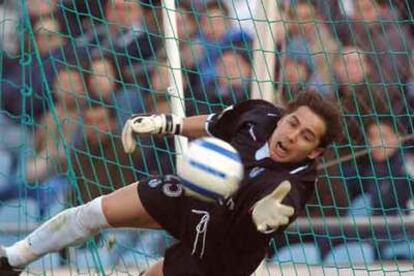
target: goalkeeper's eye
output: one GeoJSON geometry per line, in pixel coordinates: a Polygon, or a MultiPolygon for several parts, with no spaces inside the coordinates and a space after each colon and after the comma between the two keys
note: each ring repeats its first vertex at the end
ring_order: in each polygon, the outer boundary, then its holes
{"type": "Polygon", "coordinates": [[[305,141],[310,142],[311,142],[311,143],[315,141],[316,137],[310,130],[306,129],[302,132],[302,137],[303,137],[305,141]]]}
{"type": "Polygon", "coordinates": [[[298,122],[294,119],[290,119],[288,122],[289,126],[292,126],[290,127],[294,128],[298,126],[298,122]]]}
{"type": "Polygon", "coordinates": [[[310,135],[305,134],[303,135],[302,135],[305,141],[310,142],[312,142],[312,137],[308,136],[310,135]]]}

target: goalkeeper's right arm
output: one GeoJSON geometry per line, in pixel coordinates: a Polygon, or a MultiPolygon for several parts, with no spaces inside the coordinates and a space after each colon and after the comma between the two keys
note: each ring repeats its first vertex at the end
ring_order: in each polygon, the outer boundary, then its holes
{"type": "Polygon", "coordinates": [[[205,123],[209,115],[202,115],[183,118],[173,114],[161,114],[157,115],[153,114],[151,115],[132,115],[126,122],[122,131],[122,142],[125,153],[130,153],[134,151],[136,147],[136,142],[135,140],[136,136],[159,135],[182,135],[191,138],[195,138],[208,135],[205,129],[205,123]]]}

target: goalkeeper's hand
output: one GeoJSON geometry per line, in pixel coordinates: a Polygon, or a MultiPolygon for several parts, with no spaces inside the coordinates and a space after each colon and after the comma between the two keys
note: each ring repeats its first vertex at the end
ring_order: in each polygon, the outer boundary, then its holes
{"type": "Polygon", "coordinates": [[[281,203],[291,189],[291,183],[286,180],[281,183],[272,193],[266,196],[260,200],[254,205],[252,213],[252,218],[259,232],[267,234],[271,233],[275,231],[281,226],[288,225],[290,217],[294,214],[294,208],[281,203]]]}
{"type": "Polygon", "coordinates": [[[122,144],[125,152],[130,153],[135,150],[136,146],[135,136],[158,135],[171,135],[180,134],[182,130],[183,118],[173,114],[161,114],[157,115],[134,115],[129,118],[126,122],[123,128],[122,133],[122,144]]]}

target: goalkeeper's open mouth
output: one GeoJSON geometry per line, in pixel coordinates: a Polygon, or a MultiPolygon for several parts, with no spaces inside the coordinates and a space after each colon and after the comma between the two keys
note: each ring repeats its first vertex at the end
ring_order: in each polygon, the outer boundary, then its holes
{"type": "Polygon", "coordinates": [[[278,141],[276,144],[276,146],[273,150],[273,151],[276,155],[280,157],[285,158],[289,153],[288,149],[281,143],[283,142],[278,141]]]}

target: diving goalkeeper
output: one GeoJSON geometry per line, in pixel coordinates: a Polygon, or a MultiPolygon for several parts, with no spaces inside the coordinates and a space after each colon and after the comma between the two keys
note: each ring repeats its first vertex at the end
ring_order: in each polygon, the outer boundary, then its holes
{"type": "Polygon", "coordinates": [[[86,204],[65,210],[45,223],[24,239],[0,250],[0,275],[18,275],[26,265],[46,254],[83,241],[103,229],[114,227],[132,227],[152,229],[164,229],[179,241],[166,251],[164,258],[149,269],[146,275],[251,275],[264,257],[274,231],[281,232],[296,218],[296,214],[303,209],[308,198],[312,195],[317,177],[317,159],[322,156],[327,146],[333,142],[340,130],[340,117],[337,106],[327,101],[315,92],[302,92],[283,109],[261,100],[251,100],[229,107],[221,113],[182,118],[169,114],[142,116],[132,116],[125,124],[122,135],[123,146],[126,152],[133,152],[136,145],[135,137],[142,135],[182,135],[193,138],[210,135],[226,140],[239,151],[244,167],[244,177],[237,192],[220,204],[202,201],[186,195],[177,176],[167,175],[131,184],[108,195],[99,197],[86,204]]]}

